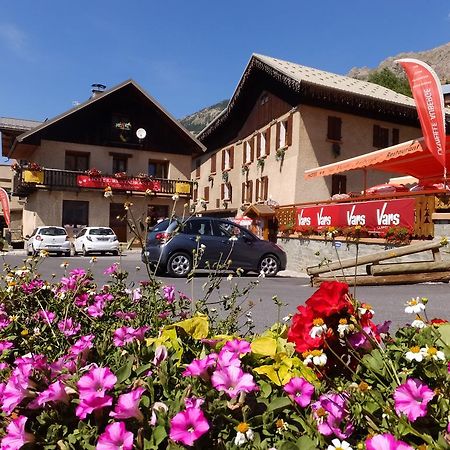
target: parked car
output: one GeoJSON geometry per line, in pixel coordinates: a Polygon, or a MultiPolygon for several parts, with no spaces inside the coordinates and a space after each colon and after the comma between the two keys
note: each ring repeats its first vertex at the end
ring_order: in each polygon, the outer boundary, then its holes
{"type": "Polygon", "coordinates": [[[67,232],[64,227],[54,226],[42,226],[37,228],[32,232],[31,236],[26,236],[25,248],[28,255],[35,255],[43,250],[53,253],[55,253],[60,257],[63,253],[67,256],[70,256],[71,250],[71,244],[67,232]]]}
{"type": "Polygon", "coordinates": [[[95,252],[103,254],[110,252],[114,255],[118,255],[119,251],[119,242],[117,236],[111,228],[107,227],[85,227],[75,237],[73,244],[75,255],[81,252],[84,256],[95,252]]]}
{"type": "Polygon", "coordinates": [[[161,272],[166,272],[173,276],[180,277],[187,276],[194,266],[194,251],[203,248],[203,254],[195,268],[211,269],[230,260],[229,270],[241,269],[244,273],[252,271],[262,273],[266,276],[274,276],[286,267],[286,254],[279,246],[271,242],[262,240],[246,229],[228,220],[206,217],[193,217],[183,223],[176,219],[166,219],[154,226],[148,234],[145,249],[142,254],[142,261],[155,267],[161,272]]]}

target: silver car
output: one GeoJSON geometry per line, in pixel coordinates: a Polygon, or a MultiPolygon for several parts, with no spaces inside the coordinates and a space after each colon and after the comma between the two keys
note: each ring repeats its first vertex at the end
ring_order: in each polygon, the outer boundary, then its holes
{"type": "Polygon", "coordinates": [[[28,255],[36,255],[41,251],[46,251],[50,253],[56,253],[59,257],[63,254],[70,257],[71,249],[71,244],[67,232],[64,227],[52,226],[42,226],[37,228],[32,232],[31,236],[26,236],[27,240],[25,246],[28,255]]]}

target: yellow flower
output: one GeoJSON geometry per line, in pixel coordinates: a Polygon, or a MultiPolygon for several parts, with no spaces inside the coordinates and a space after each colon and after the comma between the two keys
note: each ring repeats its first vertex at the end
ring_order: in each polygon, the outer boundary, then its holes
{"type": "Polygon", "coordinates": [[[248,424],[246,422],[242,422],[236,427],[237,431],[238,431],[242,433],[246,433],[250,428],[248,424]]]}
{"type": "Polygon", "coordinates": [[[23,336],[27,336],[29,333],[28,329],[24,329],[21,331],[21,335],[23,336]]]}

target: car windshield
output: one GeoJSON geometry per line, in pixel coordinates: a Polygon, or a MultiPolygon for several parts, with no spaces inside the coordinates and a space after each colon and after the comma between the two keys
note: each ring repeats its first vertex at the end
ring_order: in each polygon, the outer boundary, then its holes
{"type": "Polygon", "coordinates": [[[89,232],[90,235],[96,235],[109,236],[114,234],[113,230],[108,228],[93,228],[95,229],[91,229],[89,232]]]}
{"type": "Polygon", "coordinates": [[[39,234],[49,236],[60,236],[68,234],[64,228],[49,227],[51,228],[44,228],[39,231],[39,234]]]}
{"type": "MultiPolygon", "coordinates": [[[[171,220],[169,219],[165,219],[155,225],[150,231],[157,232],[163,231],[167,230],[168,227],[171,222],[171,220]]],[[[173,219],[172,222],[174,221],[173,219]]]]}

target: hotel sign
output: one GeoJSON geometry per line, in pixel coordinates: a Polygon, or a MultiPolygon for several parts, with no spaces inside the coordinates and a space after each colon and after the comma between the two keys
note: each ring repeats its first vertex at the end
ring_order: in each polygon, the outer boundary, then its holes
{"type": "Polygon", "coordinates": [[[76,180],[79,187],[103,189],[109,187],[113,190],[136,191],[140,191],[144,192],[148,190],[155,192],[161,192],[161,182],[158,180],[148,180],[136,178],[130,178],[120,179],[113,177],[91,177],[87,175],[78,175],[76,180]]]}

